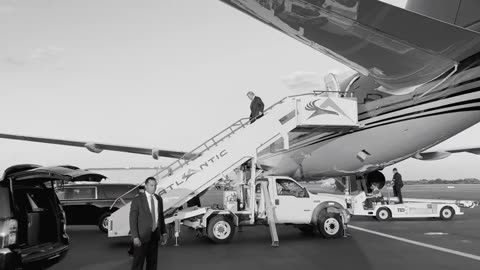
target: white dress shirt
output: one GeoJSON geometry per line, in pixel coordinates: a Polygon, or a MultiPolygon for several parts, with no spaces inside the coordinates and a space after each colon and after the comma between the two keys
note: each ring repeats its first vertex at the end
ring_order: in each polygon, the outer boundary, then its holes
{"type": "MultiPolygon", "coordinates": [[[[156,222],[158,223],[158,202],[157,198],[153,195],[147,192],[145,192],[147,199],[147,200],[149,207],[150,212],[152,211],[151,198],[152,196],[155,204],[155,210],[156,222]]],[[[157,225],[157,229],[158,228],[158,224],[155,225],[157,225]]]]}

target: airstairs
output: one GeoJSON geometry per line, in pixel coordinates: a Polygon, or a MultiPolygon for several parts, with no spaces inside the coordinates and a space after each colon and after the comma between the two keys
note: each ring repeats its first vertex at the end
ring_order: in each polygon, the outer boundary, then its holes
{"type": "MultiPolygon", "coordinates": [[[[324,91],[310,94],[291,96],[284,98],[264,111],[264,116],[252,123],[246,118],[240,119],[203,143],[185,155],[193,159],[180,158],[153,176],[158,180],[157,193],[163,198],[165,215],[170,216],[181,206],[195,196],[201,193],[241,165],[252,158],[256,161],[257,153],[279,140],[283,140],[284,149],[289,149],[289,132],[296,130],[319,130],[319,128],[332,129],[354,129],[358,127],[357,110],[357,102],[355,98],[339,96],[337,92],[324,91]]],[[[129,234],[129,214],[130,206],[129,202],[112,214],[109,221],[109,237],[125,236],[129,234]]],[[[173,219],[167,219],[167,222],[173,222],[173,219]]],[[[121,196],[116,200],[122,200],[121,196]]]]}

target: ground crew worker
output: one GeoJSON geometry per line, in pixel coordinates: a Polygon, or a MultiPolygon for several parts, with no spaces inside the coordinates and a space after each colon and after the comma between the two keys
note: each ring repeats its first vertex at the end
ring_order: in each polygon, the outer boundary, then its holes
{"type": "Polygon", "coordinates": [[[382,202],[383,204],[383,196],[381,192],[376,183],[372,183],[370,187],[372,191],[372,193],[368,196],[367,197],[365,203],[366,207],[369,209],[373,208],[373,203],[376,202],[382,202]]]}
{"type": "Polygon", "coordinates": [[[368,193],[367,185],[366,184],[366,180],[364,176],[362,175],[357,175],[356,178],[357,187],[358,191],[362,191],[362,190],[366,193],[368,193]]]}
{"type": "Polygon", "coordinates": [[[398,172],[397,168],[394,168],[393,170],[393,174],[394,172],[392,183],[393,181],[393,189],[394,197],[398,197],[399,203],[403,203],[402,193],[401,192],[401,188],[403,187],[403,183],[401,174],[399,173],[398,172]]]}

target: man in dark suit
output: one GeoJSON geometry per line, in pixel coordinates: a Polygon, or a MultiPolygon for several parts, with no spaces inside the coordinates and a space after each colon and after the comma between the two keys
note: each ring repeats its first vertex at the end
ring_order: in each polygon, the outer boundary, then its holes
{"type": "Polygon", "coordinates": [[[165,244],[167,239],[166,234],[166,228],[164,219],[162,198],[155,193],[157,183],[155,178],[150,177],[145,180],[145,192],[138,195],[132,200],[129,219],[131,235],[134,247],[132,270],[143,270],[143,266],[146,259],[146,270],[157,270],[158,241],[162,238],[162,244],[165,244]]]}
{"type": "Polygon", "coordinates": [[[402,176],[401,175],[395,167],[393,170],[394,175],[393,176],[393,188],[394,196],[397,197],[398,197],[400,205],[402,202],[403,204],[402,192],[401,194],[401,189],[403,186],[402,176]]]}
{"type": "Polygon", "coordinates": [[[256,96],[255,95],[253,92],[249,91],[247,94],[248,97],[251,101],[250,108],[251,112],[250,117],[250,122],[253,123],[258,119],[263,116],[264,104],[260,97],[256,96]]]}
{"type": "MultiPolygon", "coordinates": [[[[128,253],[130,257],[133,257],[134,252],[134,248],[133,241],[132,241],[129,246],[128,253]]],[[[138,187],[138,195],[140,195],[144,193],[145,192],[145,188],[143,185],[138,187]]]]}

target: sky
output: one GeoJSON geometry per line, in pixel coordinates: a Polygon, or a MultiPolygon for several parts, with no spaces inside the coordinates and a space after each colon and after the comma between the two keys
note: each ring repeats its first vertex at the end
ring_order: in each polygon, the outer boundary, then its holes
{"type": "MultiPolygon", "coordinates": [[[[6,133],[188,151],[238,119],[249,115],[249,101],[244,94],[250,90],[261,96],[267,106],[288,95],[322,87],[322,77],[329,72],[339,73],[348,69],[343,65],[283,34],[216,0],[194,1],[190,0],[135,1],[119,0],[0,0],[0,105],[1,133],[6,133]]],[[[81,148],[0,139],[0,171],[14,164],[31,163],[44,165],[71,164],[82,168],[105,167],[157,166],[169,164],[173,160],[167,159],[154,160],[148,156],[106,151],[98,155],[81,148]]],[[[406,179],[439,178],[452,179],[472,177],[480,178],[479,157],[471,154],[459,154],[444,160],[432,162],[409,160],[396,164],[406,179]]],[[[478,124],[441,145],[447,146],[474,145],[480,133],[478,124]]],[[[385,1],[402,6],[406,1],[385,1]]],[[[390,169],[385,176],[391,177],[390,169]]]]}

